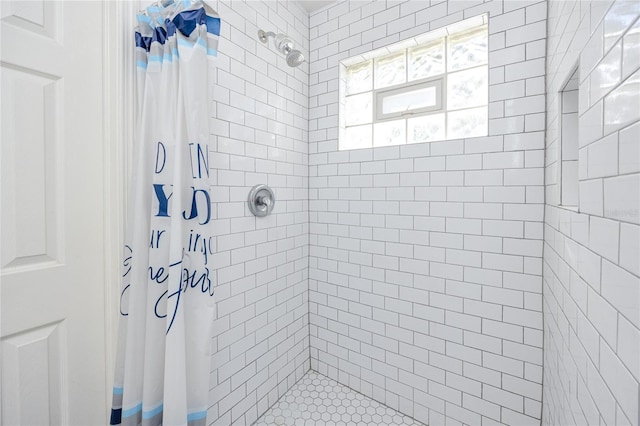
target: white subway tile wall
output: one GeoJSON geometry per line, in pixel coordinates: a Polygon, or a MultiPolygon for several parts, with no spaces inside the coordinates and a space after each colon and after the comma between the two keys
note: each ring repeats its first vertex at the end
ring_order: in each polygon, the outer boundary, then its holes
{"type": "Polygon", "coordinates": [[[223,19],[219,58],[213,78],[211,131],[216,221],[217,311],[212,358],[209,425],[252,424],[311,368],[376,400],[428,424],[593,424],[638,424],[640,365],[640,161],[639,84],[640,9],[637,1],[438,1],[339,1],[308,16],[296,0],[212,0],[223,19]],[[484,13],[489,13],[489,137],[349,151],[338,151],[338,61],[484,13]],[[558,207],[558,91],[577,62],[579,66],[579,212],[558,207]],[[259,28],[289,33],[309,60],[299,68],[288,68],[282,56],[253,37],[259,28]],[[246,198],[251,185],[267,183],[275,190],[277,201],[273,216],[256,220],[247,209],[246,198]]]}
{"type": "Polygon", "coordinates": [[[222,17],[221,36],[216,68],[210,73],[213,80],[211,131],[213,148],[210,158],[214,173],[213,192],[215,209],[217,284],[216,288],[217,316],[212,344],[214,354],[211,359],[209,425],[250,425],[284,394],[309,368],[308,289],[308,62],[297,68],[288,68],[284,56],[257,40],[258,29],[287,33],[307,57],[309,49],[308,15],[296,1],[234,1],[209,1],[222,17]],[[267,183],[275,192],[276,202],[272,216],[256,219],[248,209],[246,201],[251,186],[267,183]]]}
{"type": "Polygon", "coordinates": [[[640,3],[636,1],[586,1],[573,2],[553,0],[549,2],[547,67],[546,194],[544,257],[544,424],[639,424],[640,376],[640,214],[640,123],[640,85],[638,81],[640,26],[640,3]],[[558,91],[576,63],[580,64],[579,73],[580,80],[578,105],[579,123],[579,212],[558,207],[558,91]]]}
{"type": "MultiPolygon", "coordinates": [[[[546,1],[421,1],[340,1],[310,15],[309,131],[309,303],[311,368],[422,422],[430,424],[539,424],[542,410],[542,264],[544,197],[546,1]],[[489,13],[489,136],[485,137],[347,151],[338,151],[338,61],[484,13],[489,13]]],[[[621,200],[612,196],[609,205],[619,205],[621,200]]]]}

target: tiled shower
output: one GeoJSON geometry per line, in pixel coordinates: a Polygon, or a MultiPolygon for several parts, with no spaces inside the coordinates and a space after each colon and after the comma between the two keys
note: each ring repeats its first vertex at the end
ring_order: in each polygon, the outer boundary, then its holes
{"type": "Polygon", "coordinates": [[[212,103],[211,133],[216,221],[217,311],[211,363],[209,425],[360,423],[379,424],[635,425],[639,423],[640,323],[640,5],[637,1],[412,0],[336,1],[310,13],[294,0],[210,1],[223,19],[212,103]],[[340,150],[340,62],[478,16],[488,18],[488,136],[352,150],[340,150]],[[278,53],[261,45],[256,36],[260,28],[287,33],[308,58],[299,68],[289,68],[278,53]],[[249,187],[265,183],[275,190],[276,203],[272,216],[255,218],[245,202],[249,187]],[[577,134],[577,179],[571,203],[562,201],[562,177],[570,174],[561,142],[566,134],[577,134]],[[564,113],[578,115],[574,129],[562,119],[564,113]],[[563,96],[576,69],[577,85],[563,96]]]}

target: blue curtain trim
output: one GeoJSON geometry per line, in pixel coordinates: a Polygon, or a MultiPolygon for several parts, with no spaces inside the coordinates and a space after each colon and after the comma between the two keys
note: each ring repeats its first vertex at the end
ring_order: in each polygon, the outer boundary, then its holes
{"type": "Polygon", "coordinates": [[[151,43],[152,39],[152,37],[143,37],[139,32],[135,32],[135,37],[136,47],[144,48],[147,52],[150,50],[151,43]]]}
{"type": "Polygon", "coordinates": [[[174,17],[173,22],[181,33],[187,37],[192,33],[198,24],[202,24],[206,23],[206,16],[204,8],[200,8],[200,9],[185,11],[179,13],[174,17]]]}
{"type": "MultiPolygon", "coordinates": [[[[120,425],[122,422],[122,409],[112,409],[110,419],[110,425],[120,425]]],[[[188,422],[194,422],[202,419],[206,419],[207,413],[206,411],[201,411],[188,414],[187,419],[188,422]]],[[[159,414],[163,411],[163,406],[161,405],[154,410],[143,412],[142,416],[144,419],[151,418],[159,414]]]]}
{"type": "Polygon", "coordinates": [[[216,17],[212,17],[205,14],[206,18],[207,32],[214,35],[219,36],[220,34],[220,27],[221,23],[220,18],[216,17]]]}
{"type": "Polygon", "coordinates": [[[132,408],[125,410],[122,413],[122,417],[126,418],[135,415],[140,412],[142,411],[142,403],[141,403],[136,406],[132,408]]]}
{"type": "MultiPolygon", "coordinates": [[[[152,42],[157,42],[162,45],[165,44],[167,38],[172,36],[177,30],[187,37],[193,32],[197,25],[205,24],[207,28],[207,32],[216,36],[220,36],[220,29],[221,21],[219,17],[207,16],[204,8],[194,10],[190,10],[178,13],[173,20],[166,19],[164,24],[166,28],[160,26],[153,28],[153,35],[149,37],[142,36],[139,31],[135,33],[136,46],[143,48],[149,52],[152,42]]],[[[143,22],[150,23],[151,19],[147,17],[144,19],[140,14],[138,20],[143,22]]]]}
{"type": "Polygon", "coordinates": [[[160,27],[156,27],[154,30],[152,38],[152,42],[158,42],[162,45],[164,45],[166,41],[167,37],[167,32],[164,28],[160,27]]]}
{"type": "Polygon", "coordinates": [[[163,404],[160,404],[159,406],[151,410],[145,411],[143,411],[142,416],[143,419],[148,419],[152,418],[163,411],[163,404]]]}
{"type": "Polygon", "coordinates": [[[117,425],[121,424],[122,414],[122,410],[121,408],[119,409],[111,409],[110,425],[117,425]]]}
{"type": "Polygon", "coordinates": [[[170,37],[174,35],[176,31],[176,26],[171,20],[167,19],[165,21],[165,25],[167,29],[167,37],[170,37]]]}
{"type": "Polygon", "coordinates": [[[187,420],[189,421],[193,421],[206,418],[207,414],[207,412],[205,411],[200,411],[202,412],[197,412],[189,414],[188,415],[187,420]]]}

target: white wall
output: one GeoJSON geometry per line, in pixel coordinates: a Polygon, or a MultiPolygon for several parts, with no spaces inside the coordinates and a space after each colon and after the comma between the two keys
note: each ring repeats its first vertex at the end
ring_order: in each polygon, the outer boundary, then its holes
{"type": "Polygon", "coordinates": [[[545,64],[546,2],[528,1],[341,1],[310,16],[309,159],[311,368],[429,424],[539,424],[542,410],[542,252],[544,196],[545,64]],[[490,133],[488,137],[338,152],[338,62],[346,57],[376,49],[484,12],[489,12],[490,54],[490,133]]]}
{"type": "Polygon", "coordinates": [[[640,83],[637,70],[640,63],[640,3],[636,1],[550,1],[549,6],[547,70],[547,123],[545,239],[544,254],[544,400],[543,423],[551,425],[566,424],[639,424],[640,336],[640,178],[640,83]],[[558,207],[558,93],[571,70],[578,62],[580,75],[579,98],[579,212],[558,207]]]}
{"type": "Polygon", "coordinates": [[[217,265],[217,316],[211,366],[211,406],[208,413],[208,423],[222,425],[251,424],[309,369],[308,306],[308,165],[308,63],[297,69],[288,67],[283,57],[257,40],[258,28],[288,33],[304,52],[308,52],[308,16],[296,1],[209,1],[222,17],[221,36],[217,66],[211,74],[215,85],[212,101],[211,129],[214,149],[210,158],[215,174],[213,190],[216,212],[217,253],[213,263],[217,265]],[[246,200],[251,186],[264,182],[274,189],[277,201],[272,216],[256,219],[248,210],[246,200]]]}

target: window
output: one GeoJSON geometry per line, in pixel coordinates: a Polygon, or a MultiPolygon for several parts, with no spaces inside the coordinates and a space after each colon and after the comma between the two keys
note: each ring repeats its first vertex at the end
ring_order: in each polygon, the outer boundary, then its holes
{"type": "Polygon", "coordinates": [[[481,136],[486,136],[488,132],[488,45],[487,18],[484,14],[377,51],[344,60],[341,64],[340,95],[340,124],[339,149],[344,150],[385,146],[481,136]]]}

